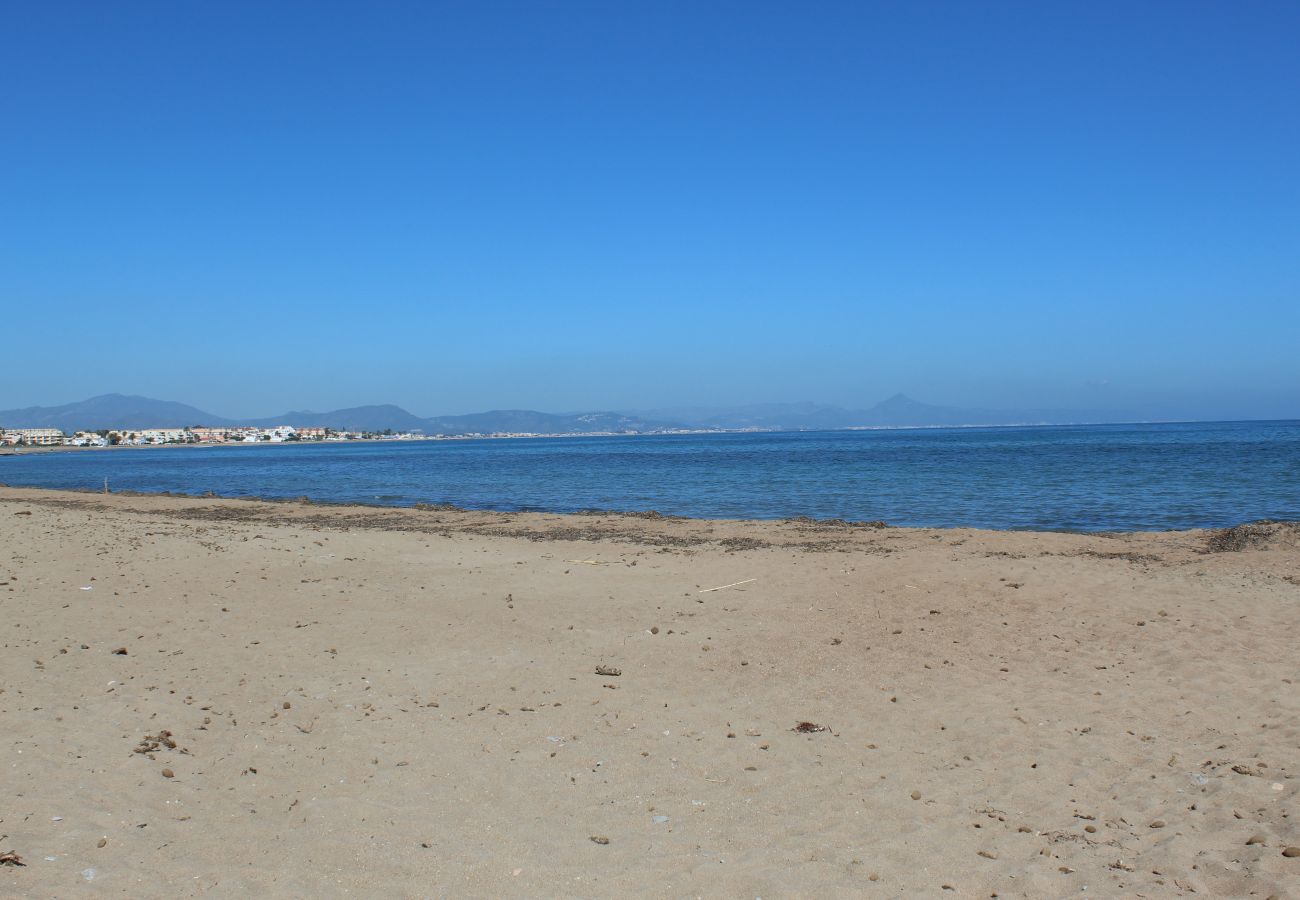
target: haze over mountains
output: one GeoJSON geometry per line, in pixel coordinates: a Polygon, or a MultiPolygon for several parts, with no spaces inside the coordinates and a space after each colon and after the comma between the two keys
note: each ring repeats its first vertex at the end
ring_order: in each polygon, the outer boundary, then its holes
{"type": "Polygon", "coordinates": [[[768,404],[726,408],[669,408],[632,412],[606,411],[556,414],[527,410],[498,410],[464,415],[421,417],[395,405],[369,405],[325,412],[291,411],[276,417],[237,420],[216,416],[183,403],[117,394],[108,394],[71,404],[0,411],[0,427],[53,427],[68,432],[114,428],[136,429],[166,427],[252,425],[266,428],[277,425],[313,426],[362,431],[418,431],[432,435],[511,433],[564,434],[623,432],[651,433],[681,429],[823,430],[874,427],[1052,424],[1147,421],[1155,418],[1123,410],[1002,410],[968,409],[925,404],[899,394],[864,410],[811,403],[768,404]]]}
{"type": "Polygon", "coordinates": [[[864,427],[950,426],[1035,424],[1074,424],[1150,420],[1132,411],[1120,410],[1072,410],[1050,409],[1000,410],[960,408],[925,404],[900,393],[867,409],[852,409],[812,403],[766,404],[729,408],[669,408],[644,411],[640,414],[651,419],[679,422],[689,427],[735,429],[794,430],[829,430],[864,427]]]}

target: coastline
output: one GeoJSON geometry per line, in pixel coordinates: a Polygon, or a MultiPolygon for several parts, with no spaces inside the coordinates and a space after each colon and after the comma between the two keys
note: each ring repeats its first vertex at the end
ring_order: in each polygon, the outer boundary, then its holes
{"type": "Polygon", "coordinates": [[[560,515],[91,493],[0,487],[0,613],[8,625],[0,669],[0,732],[11,738],[0,834],[27,867],[0,867],[0,893],[151,892],[166,883],[172,893],[445,893],[466,896],[920,894],[951,888],[957,896],[1187,893],[1285,895],[1300,862],[1281,853],[1300,842],[1294,811],[1300,780],[1300,701],[1293,636],[1300,630],[1300,528],[1282,524],[1216,532],[1056,533],[874,527],[829,522],[694,520],[622,514],[560,515]]]}
{"type": "Polygon", "coordinates": [[[581,540],[621,539],[686,545],[707,542],[721,528],[727,534],[716,541],[735,539],[753,547],[782,546],[830,549],[870,548],[872,532],[928,534],[932,537],[950,533],[985,535],[1056,535],[1124,542],[1151,540],[1154,546],[1202,550],[1215,540],[1260,528],[1300,529],[1300,520],[1251,520],[1220,528],[1091,531],[1060,528],[996,528],[894,525],[887,522],[801,516],[778,518],[713,518],[661,513],[653,510],[590,509],[568,512],[461,507],[451,503],[417,503],[410,505],[315,499],[309,496],[284,497],[117,489],[27,487],[0,482],[0,503],[8,494],[34,503],[131,512],[146,510],[179,517],[261,520],[273,519],[322,527],[366,527],[382,530],[450,532],[473,529],[475,533],[540,540],[563,539],[576,535],[581,540]],[[115,499],[181,501],[179,505],[154,508],[147,504],[115,503],[115,499]],[[78,504],[59,497],[86,499],[78,504]],[[816,540],[798,540],[811,534],[817,535],[816,540]],[[382,512],[389,518],[368,515],[382,512]]]}
{"type": "Polygon", "coordinates": [[[830,428],[688,428],[657,431],[631,432],[513,433],[427,435],[399,438],[383,437],[325,441],[255,441],[193,442],[131,445],[125,444],[99,447],[67,445],[5,447],[0,456],[63,451],[171,449],[186,447],[208,447],[306,446],[382,443],[404,444],[425,442],[597,438],[633,438],[710,435],[785,434],[825,434],[862,432],[999,430],[1101,428],[1132,426],[1151,426],[1263,424],[1295,424],[1299,419],[1248,419],[1234,420],[1154,419],[1149,420],[944,424],[936,425],[867,425],[830,428]]]}
{"type": "Polygon", "coordinates": [[[220,442],[185,442],[158,444],[124,444],[105,446],[77,446],[68,444],[41,446],[13,446],[0,451],[0,455],[20,455],[62,452],[142,450],[215,448],[238,447],[274,447],[351,445],[381,443],[403,444],[446,439],[429,437],[405,439],[373,438],[361,438],[345,441],[266,441],[248,442],[242,441],[220,442]]]}

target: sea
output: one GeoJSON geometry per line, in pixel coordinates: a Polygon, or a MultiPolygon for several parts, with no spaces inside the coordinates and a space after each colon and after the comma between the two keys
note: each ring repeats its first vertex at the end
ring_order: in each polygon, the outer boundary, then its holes
{"type": "Polygon", "coordinates": [[[237,497],[308,498],[320,502],[386,505],[445,504],[484,510],[570,512],[589,510],[649,511],[698,518],[781,519],[795,517],[879,521],[895,525],[1092,532],[1222,527],[1261,519],[1300,520],[1300,421],[1068,426],[934,428],[816,432],[740,433],[196,446],[30,453],[0,456],[0,483],[34,487],[123,490],[237,497]]]}

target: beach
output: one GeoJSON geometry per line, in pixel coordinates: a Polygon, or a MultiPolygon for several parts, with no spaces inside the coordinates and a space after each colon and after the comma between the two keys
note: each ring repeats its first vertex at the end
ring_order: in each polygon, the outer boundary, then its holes
{"type": "Polygon", "coordinates": [[[1100,534],[897,528],[833,521],[712,521],[640,515],[470,512],[0,488],[0,747],[0,848],[26,865],[0,865],[0,896],[268,896],[1064,896],[1300,896],[1300,760],[1300,527],[1268,524],[1230,530],[1100,534]]]}

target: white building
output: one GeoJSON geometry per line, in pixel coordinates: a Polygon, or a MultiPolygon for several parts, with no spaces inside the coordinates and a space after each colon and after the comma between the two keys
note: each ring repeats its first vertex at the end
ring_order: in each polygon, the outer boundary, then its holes
{"type": "Polygon", "coordinates": [[[49,428],[26,428],[24,429],[6,429],[3,433],[3,443],[11,445],[23,444],[27,445],[48,446],[61,445],[65,439],[62,430],[49,428]]]}
{"type": "Polygon", "coordinates": [[[82,447],[91,446],[100,447],[109,445],[107,439],[100,435],[94,432],[79,432],[71,438],[65,439],[65,444],[72,446],[77,446],[82,447]]]}
{"type": "Polygon", "coordinates": [[[159,428],[157,429],[144,429],[138,432],[137,443],[148,444],[185,443],[191,438],[188,429],[180,428],[159,428]]]}

